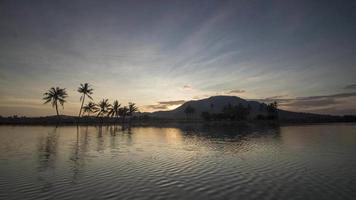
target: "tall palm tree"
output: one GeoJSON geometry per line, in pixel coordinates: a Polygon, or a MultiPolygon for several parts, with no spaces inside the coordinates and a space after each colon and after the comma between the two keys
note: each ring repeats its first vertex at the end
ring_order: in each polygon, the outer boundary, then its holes
{"type": "Polygon", "coordinates": [[[119,109],[121,105],[122,104],[119,104],[117,100],[115,100],[110,108],[108,112],[108,116],[112,117],[116,116],[114,117],[118,117],[119,115],[119,109]]]}
{"type": "Polygon", "coordinates": [[[102,116],[103,116],[108,113],[108,109],[109,110],[111,106],[109,102],[108,104],[108,99],[103,99],[99,102],[98,107],[98,112],[97,117],[102,116]]]}
{"type": "Polygon", "coordinates": [[[131,116],[132,116],[133,113],[138,111],[138,107],[134,104],[136,103],[131,103],[130,101],[128,109],[128,115],[131,116]]]}
{"type": "Polygon", "coordinates": [[[88,83],[83,83],[85,84],[80,84],[80,86],[77,91],[82,94],[80,98],[81,102],[82,101],[79,113],[79,118],[81,115],[82,111],[86,95],[89,99],[93,100],[91,99],[93,98],[89,95],[93,94],[93,90],[88,83]]]}
{"type": "Polygon", "coordinates": [[[90,102],[84,106],[83,109],[83,114],[86,113],[88,113],[88,116],[90,116],[90,113],[95,113],[99,110],[98,109],[95,103],[94,102],[90,102]]]}
{"type": "Polygon", "coordinates": [[[52,105],[56,110],[57,117],[59,117],[58,106],[58,101],[64,108],[65,98],[68,97],[67,93],[65,89],[66,88],[52,87],[48,90],[48,91],[43,94],[44,95],[43,100],[45,100],[44,104],[51,102],[52,105]]]}

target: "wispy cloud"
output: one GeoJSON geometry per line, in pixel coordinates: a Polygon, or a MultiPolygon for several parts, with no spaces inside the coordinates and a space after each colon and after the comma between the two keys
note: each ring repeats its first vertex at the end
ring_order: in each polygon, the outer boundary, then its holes
{"type": "Polygon", "coordinates": [[[345,85],[344,89],[356,89],[356,84],[351,84],[346,86],[345,85]]]}
{"type": "Polygon", "coordinates": [[[157,103],[161,105],[166,105],[170,106],[175,105],[179,105],[185,102],[185,100],[177,100],[173,101],[161,101],[157,103]]]}
{"type": "Polygon", "coordinates": [[[236,90],[231,90],[225,93],[228,94],[239,94],[247,92],[244,90],[238,89],[234,89],[236,90]]]}
{"type": "Polygon", "coordinates": [[[194,88],[190,85],[185,85],[181,88],[185,91],[192,91],[193,89],[194,88]]]}
{"type": "Polygon", "coordinates": [[[146,105],[145,108],[152,111],[161,110],[165,110],[170,109],[171,106],[177,106],[182,104],[186,102],[185,100],[176,100],[172,101],[161,101],[156,103],[158,104],[150,105],[146,105]]]}
{"type": "Polygon", "coordinates": [[[339,114],[340,111],[350,114],[355,114],[352,109],[346,110],[347,107],[353,108],[351,107],[356,107],[356,92],[352,93],[340,93],[325,95],[312,96],[308,96],[292,98],[283,98],[283,95],[270,97],[259,99],[254,99],[257,101],[268,103],[275,101],[279,103],[280,107],[283,109],[294,111],[309,112],[313,112],[325,114],[325,113],[334,114],[339,114]]]}
{"type": "Polygon", "coordinates": [[[356,92],[352,92],[354,93],[340,93],[328,95],[312,96],[302,97],[298,97],[295,99],[300,100],[312,100],[323,99],[327,99],[344,98],[356,96],[356,92]]]}
{"type": "Polygon", "coordinates": [[[155,111],[156,110],[167,110],[168,108],[168,106],[166,105],[156,104],[158,105],[146,105],[145,108],[151,111],[151,110],[155,111]]]}
{"type": "Polygon", "coordinates": [[[193,100],[197,100],[210,97],[211,96],[213,95],[196,95],[198,96],[193,96],[192,98],[193,100]]]}

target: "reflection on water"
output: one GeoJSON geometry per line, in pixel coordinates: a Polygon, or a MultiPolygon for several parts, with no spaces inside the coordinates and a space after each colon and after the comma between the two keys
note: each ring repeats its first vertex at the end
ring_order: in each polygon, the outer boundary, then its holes
{"type": "Polygon", "coordinates": [[[0,199],[205,199],[352,199],[356,194],[356,176],[354,172],[356,165],[356,124],[335,124],[333,125],[291,126],[286,127],[268,126],[223,127],[200,125],[164,128],[148,127],[94,126],[41,127],[37,126],[0,126],[0,199]]]}

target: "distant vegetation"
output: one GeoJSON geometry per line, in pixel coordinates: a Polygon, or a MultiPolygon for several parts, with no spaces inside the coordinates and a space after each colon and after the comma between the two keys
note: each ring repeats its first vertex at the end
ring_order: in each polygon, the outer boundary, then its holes
{"type": "Polygon", "coordinates": [[[257,118],[255,119],[262,120],[266,120],[264,119],[273,120],[278,119],[278,105],[276,101],[272,103],[271,103],[266,106],[267,114],[268,115],[257,115],[257,118]]]}
{"type": "MultiPolygon", "coordinates": [[[[140,111],[139,110],[135,103],[130,103],[126,106],[121,107],[121,103],[120,105],[117,99],[111,105],[108,99],[103,99],[97,103],[91,101],[84,105],[86,97],[93,101],[92,95],[94,90],[88,83],[80,84],[80,86],[77,90],[81,95],[80,99],[81,103],[81,106],[79,111],[78,118],[83,118],[83,116],[88,117],[92,115],[102,118],[106,117],[119,119],[120,117],[124,121],[127,116],[133,117],[133,113],[140,111]]],[[[43,100],[45,100],[44,105],[51,102],[52,106],[56,111],[57,117],[59,117],[58,103],[64,108],[64,104],[68,95],[65,88],[51,87],[48,91],[43,94],[44,95],[43,100]]]]}
{"type": "MultiPolygon", "coordinates": [[[[201,117],[205,120],[207,121],[216,120],[225,120],[240,121],[247,120],[250,113],[252,109],[250,105],[244,106],[240,103],[239,104],[234,106],[229,103],[230,104],[225,105],[221,111],[222,112],[215,113],[211,113],[207,111],[201,113],[201,117]]],[[[277,102],[274,102],[267,105],[266,106],[267,111],[267,115],[262,115],[260,114],[255,118],[259,120],[263,120],[267,119],[270,120],[274,120],[278,119],[278,106],[277,102]]],[[[213,104],[210,106],[213,107],[213,104]]],[[[195,108],[190,108],[193,109],[195,108]]]]}
{"type": "Polygon", "coordinates": [[[173,110],[167,111],[159,111],[151,113],[139,113],[138,107],[133,103],[129,103],[125,107],[116,100],[110,103],[108,98],[104,98],[98,102],[94,102],[92,96],[94,91],[88,83],[83,83],[77,90],[81,96],[80,101],[81,105],[78,111],[78,116],[67,116],[59,113],[59,106],[64,107],[68,95],[65,88],[53,87],[44,93],[43,99],[45,104],[50,103],[55,110],[56,116],[40,117],[20,117],[15,115],[11,117],[0,117],[0,124],[38,124],[42,125],[51,124],[107,124],[124,123],[128,122],[131,124],[163,124],[181,122],[193,123],[200,122],[207,122],[210,124],[227,124],[256,123],[289,123],[315,123],[338,122],[356,122],[356,116],[351,115],[341,116],[324,115],[308,113],[300,113],[282,110],[278,108],[277,102],[267,104],[254,101],[249,101],[233,96],[215,96],[200,100],[187,102],[173,110]]]}

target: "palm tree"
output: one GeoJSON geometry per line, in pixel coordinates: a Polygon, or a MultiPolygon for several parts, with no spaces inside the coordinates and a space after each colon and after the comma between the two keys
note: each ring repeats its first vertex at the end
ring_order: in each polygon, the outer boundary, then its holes
{"type": "Polygon", "coordinates": [[[128,109],[128,115],[131,116],[132,116],[133,113],[138,111],[138,107],[134,104],[136,103],[131,103],[130,101],[128,109]]]}
{"type": "Polygon", "coordinates": [[[122,119],[123,123],[125,121],[125,117],[128,115],[129,109],[129,107],[128,109],[125,105],[124,107],[119,108],[119,116],[122,117],[123,121],[122,119]]]}
{"type": "Polygon", "coordinates": [[[95,103],[94,102],[90,102],[84,106],[83,109],[83,114],[85,113],[89,113],[88,114],[89,117],[90,113],[95,113],[99,110],[98,109],[95,103]]]}
{"type": "Polygon", "coordinates": [[[109,110],[111,106],[108,102],[108,99],[103,99],[103,100],[99,102],[98,107],[98,111],[99,111],[97,115],[97,117],[102,116],[103,116],[108,113],[108,109],[109,110]]]}
{"type": "Polygon", "coordinates": [[[119,111],[121,104],[119,104],[117,100],[115,100],[110,108],[108,112],[108,116],[113,117],[115,116],[116,117],[120,116],[119,115],[119,111]]]}
{"type": "Polygon", "coordinates": [[[68,97],[67,93],[65,89],[66,88],[52,87],[48,90],[48,91],[43,94],[44,95],[43,100],[45,100],[44,104],[46,104],[50,102],[52,103],[52,107],[55,107],[56,111],[57,117],[59,117],[58,106],[58,101],[64,108],[65,98],[68,97]]]}
{"type": "Polygon", "coordinates": [[[77,91],[83,95],[80,98],[81,102],[82,101],[79,113],[79,118],[81,115],[82,111],[86,95],[89,99],[93,100],[91,99],[93,98],[89,95],[93,94],[93,90],[88,83],[83,83],[85,84],[80,84],[80,86],[77,91]]]}

